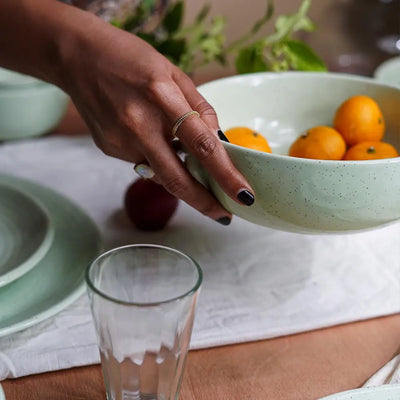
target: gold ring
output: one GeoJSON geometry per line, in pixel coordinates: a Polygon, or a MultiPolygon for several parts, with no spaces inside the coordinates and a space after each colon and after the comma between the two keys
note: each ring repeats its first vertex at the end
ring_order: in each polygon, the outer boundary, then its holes
{"type": "Polygon", "coordinates": [[[193,115],[195,115],[200,118],[200,114],[196,111],[192,110],[193,111],[190,111],[181,116],[175,123],[172,129],[172,135],[177,138],[176,134],[179,128],[184,121],[189,117],[193,115]]]}
{"type": "Polygon", "coordinates": [[[146,179],[150,179],[154,177],[155,175],[154,171],[147,164],[139,163],[134,166],[134,170],[141,178],[146,179]]]}

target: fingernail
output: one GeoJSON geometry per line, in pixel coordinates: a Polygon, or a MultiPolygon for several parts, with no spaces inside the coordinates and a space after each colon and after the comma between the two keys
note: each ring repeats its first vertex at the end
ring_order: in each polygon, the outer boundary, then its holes
{"type": "Polygon", "coordinates": [[[217,134],[218,134],[220,140],[224,141],[229,143],[229,141],[227,137],[225,135],[222,130],[218,129],[220,130],[217,130],[217,134]]]}
{"type": "Polygon", "coordinates": [[[230,218],[226,216],[225,217],[221,217],[215,221],[221,224],[226,226],[230,224],[231,222],[231,218],[230,218]]]}
{"type": "Polygon", "coordinates": [[[245,205],[250,206],[253,204],[255,199],[253,194],[251,193],[247,190],[242,190],[238,193],[237,197],[239,200],[239,201],[245,205]]]}

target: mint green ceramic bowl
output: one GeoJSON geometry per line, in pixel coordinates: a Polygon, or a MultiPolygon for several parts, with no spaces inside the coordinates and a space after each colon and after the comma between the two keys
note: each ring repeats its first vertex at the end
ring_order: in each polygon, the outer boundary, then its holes
{"type": "Polygon", "coordinates": [[[400,219],[400,157],[373,161],[326,161],[296,158],[287,156],[288,147],[305,129],[318,125],[331,125],[336,108],[350,96],[361,94],[370,96],[378,102],[383,112],[387,127],[384,140],[393,144],[400,152],[400,89],[380,83],[372,79],[343,74],[286,72],[249,74],[216,80],[200,86],[199,90],[215,108],[223,130],[236,126],[247,126],[263,134],[269,141],[273,154],[263,153],[224,142],[224,147],[237,167],[249,181],[255,191],[256,201],[251,207],[242,206],[229,198],[192,156],[187,157],[187,165],[192,174],[210,189],[224,206],[234,214],[254,223],[281,230],[304,233],[352,232],[379,227],[400,219]]]}
{"type": "Polygon", "coordinates": [[[15,72],[0,68],[0,141],[5,140],[14,140],[37,136],[44,134],[52,130],[61,120],[65,113],[68,103],[68,96],[58,88],[50,84],[29,76],[15,73],[15,72]]]}

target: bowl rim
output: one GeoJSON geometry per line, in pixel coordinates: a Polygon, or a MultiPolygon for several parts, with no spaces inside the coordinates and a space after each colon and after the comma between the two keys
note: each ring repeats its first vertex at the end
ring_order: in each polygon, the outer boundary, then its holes
{"type": "Polygon", "coordinates": [[[25,74],[21,72],[10,69],[4,67],[0,67],[0,85],[10,87],[18,87],[36,85],[42,82],[39,78],[29,75],[25,74]]]}
{"type": "Polygon", "coordinates": [[[59,87],[53,84],[44,81],[35,84],[15,86],[9,87],[11,86],[2,85],[0,82],[0,99],[6,98],[8,99],[24,97],[32,95],[37,95],[46,92],[52,92],[63,91],[59,87]]]}
{"type": "Polygon", "coordinates": [[[393,90],[393,86],[384,82],[378,80],[373,77],[357,75],[348,73],[340,72],[320,71],[322,72],[314,71],[279,71],[277,72],[267,71],[265,72],[257,72],[242,74],[238,74],[219,78],[205,82],[197,86],[198,89],[202,89],[213,84],[225,81],[245,80],[256,77],[266,77],[269,79],[273,79],[280,78],[286,75],[289,76],[315,76],[333,79],[337,79],[341,78],[347,80],[366,82],[371,83],[376,86],[383,86],[393,90]]]}
{"type": "MultiPolygon", "coordinates": [[[[198,91],[218,83],[225,82],[238,82],[261,77],[273,80],[287,76],[320,76],[331,79],[342,79],[367,83],[377,87],[382,87],[400,92],[400,88],[378,80],[374,78],[346,73],[335,72],[295,71],[271,72],[258,72],[225,77],[206,82],[197,86],[198,91]]],[[[357,166],[391,164],[396,164],[400,162],[400,156],[397,157],[373,160],[329,160],[309,159],[280,154],[264,152],[247,148],[223,141],[222,143],[224,147],[242,153],[257,154],[279,160],[286,160],[290,163],[300,163],[308,165],[318,164],[323,165],[357,166]]]]}

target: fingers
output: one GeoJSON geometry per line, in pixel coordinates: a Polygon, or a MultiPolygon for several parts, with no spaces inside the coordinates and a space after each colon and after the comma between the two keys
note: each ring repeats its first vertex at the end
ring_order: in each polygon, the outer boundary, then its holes
{"type": "Polygon", "coordinates": [[[200,184],[189,174],[179,158],[164,138],[161,136],[154,136],[152,142],[145,150],[145,155],[148,162],[155,174],[153,179],[162,184],[168,191],[205,215],[224,225],[228,225],[231,221],[232,215],[222,207],[222,205],[200,184]]]}
{"type": "Polygon", "coordinates": [[[135,171],[144,178],[151,179],[156,182],[161,184],[172,194],[181,199],[200,212],[222,224],[227,225],[230,223],[232,216],[205,187],[196,181],[188,172],[182,161],[178,156],[175,149],[163,133],[165,122],[160,116],[156,117],[158,108],[151,104],[149,104],[142,109],[142,115],[138,116],[136,108],[132,106],[125,114],[132,116],[126,118],[131,122],[125,125],[126,131],[125,137],[130,139],[125,148],[126,153],[134,153],[134,149],[140,149],[141,155],[131,161],[135,163],[135,171]],[[135,128],[135,135],[127,128],[135,128]]]}
{"type": "Polygon", "coordinates": [[[212,127],[208,126],[204,120],[193,115],[187,118],[180,126],[176,134],[191,154],[192,154],[199,160],[220,185],[223,191],[240,204],[251,205],[254,201],[254,195],[252,189],[246,179],[237,171],[217,136],[216,131],[218,123],[215,113],[212,108],[197,91],[195,88],[191,87],[187,80],[182,80],[183,87],[186,92],[186,99],[177,83],[171,82],[165,82],[159,85],[155,93],[155,99],[164,111],[171,122],[171,126],[183,115],[200,105],[206,120],[212,127]],[[174,98],[174,103],[169,100],[174,98]],[[192,103],[189,103],[189,98],[192,103]]]}
{"type": "Polygon", "coordinates": [[[219,128],[219,124],[217,116],[214,109],[198,91],[192,80],[188,76],[182,72],[178,71],[174,78],[182,93],[193,110],[199,112],[201,118],[210,129],[215,133],[219,128]]]}

